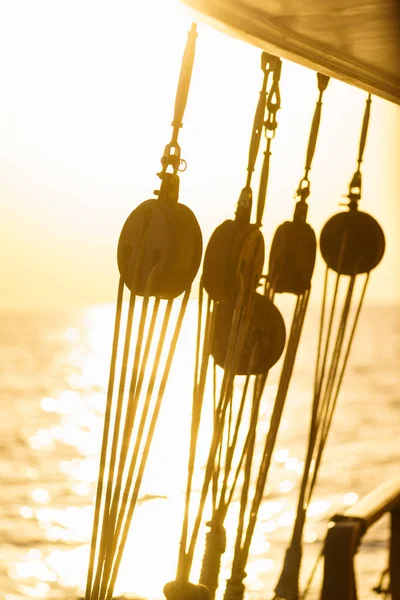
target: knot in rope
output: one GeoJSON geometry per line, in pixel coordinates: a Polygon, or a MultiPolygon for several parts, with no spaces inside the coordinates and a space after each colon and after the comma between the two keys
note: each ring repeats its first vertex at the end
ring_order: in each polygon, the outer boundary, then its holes
{"type": "Polygon", "coordinates": [[[210,530],[206,536],[206,545],[202,563],[202,567],[199,581],[209,589],[213,598],[218,587],[218,582],[220,569],[221,557],[226,548],[226,533],[224,527],[220,524],[215,523],[211,521],[206,524],[210,527],[210,530]]]}
{"type": "Polygon", "coordinates": [[[236,577],[228,579],[224,595],[224,600],[243,600],[244,596],[245,586],[242,581],[246,577],[246,573],[243,572],[243,577],[240,579],[236,577]]]}
{"type": "Polygon", "coordinates": [[[298,600],[299,596],[299,575],[302,556],[302,552],[300,544],[298,545],[289,547],[286,552],[282,572],[275,590],[276,595],[275,600],[281,599],[284,600],[298,600]]]}

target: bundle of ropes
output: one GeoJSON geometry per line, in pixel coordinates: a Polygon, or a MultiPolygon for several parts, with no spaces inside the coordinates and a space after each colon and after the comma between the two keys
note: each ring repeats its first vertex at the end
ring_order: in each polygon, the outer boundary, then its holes
{"type": "MultiPolygon", "coordinates": [[[[261,58],[263,81],[254,118],[248,158],[246,184],[241,191],[234,220],[225,220],[213,233],[206,249],[200,287],[188,470],[176,579],[164,586],[166,600],[212,600],[218,587],[220,564],[226,546],[225,519],[236,492],[239,499],[239,511],[231,574],[226,585],[224,600],[243,600],[246,565],[293,371],[308,305],[316,255],[316,235],[307,221],[311,169],[319,130],[323,96],[330,78],[317,73],[318,95],[308,142],[304,175],[297,189],[294,217],[277,227],[270,250],[268,275],[262,276],[266,248],[261,230],[268,184],[272,141],[275,136],[280,99],[281,60],[263,51],[261,58]],[[268,431],[263,442],[259,465],[255,461],[255,447],[262,399],[268,374],[284,352],[286,337],[285,323],[275,303],[276,294],[291,294],[295,299],[290,328],[268,431]],[[202,412],[207,386],[213,389],[213,428],[195,519],[191,518],[193,482],[202,412]],[[210,499],[211,511],[199,584],[190,583],[192,563],[207,500],[210,499]],[[252,183],[263,130],[266,138],[254,223],[251,222],[253,203],[252,183]],[[254,498],[250,498],[251,482],[255,481],[254,498]],[[263,294],[258,291],[264,278],[263,294]]],[[[123,226],[118,246],[119,281],[107,399],[85,600],[111,600],[140,490],[192,284],[201,263],[202,237],[198,222],[189,208],[179,203],[179,170],[184,170],[178,138],[187,101],[195,53],[197,29],[192,24],[183,58],[176,96],[172,138],[163,154],[158,198],[145,201],[132,212],[123,226]],[[125,287],[129,294],[126,323],[122,317],[125,287]],[[176,311],[174,301],[181,295],[181,303],[176,311]]],[[[325,224],[320,237],[320,249],[326,266],[309,437],[293,535],[276,590],[276,599],[298,600],[302,536],[305,520],[336,406],[371,270],[382,260],[385,244],[383,231],[373,217],[357,209],[361,194],[361,168],[369,121],[371,99],[369,95],[363,122],[357,168],[350,184],[348,211],[335,215],[325,224]],[[353,310],[356,278],[365,275],[357,303],[353,310]],[[341,308],[340,285],[347,280],[341,308]]]]}
{"type": "Polygon", "coordinates": [[[323,227],[320,238],[320,250],[326,265],[321,312],[312,404],[308,443],[295,520],[291,541],[286,553],[282,572],[275,590],[275,599],[299,600],[299,577],[302,554],[302,537],[307,511],[314,489],[349,357],[371,270],[377,266],[383,257],[385,246],[384,234],[380,226],[372,216],[358,209],[362,184],[361,167],[369,123],[371,99],[370,94],[367,99],[361,134],[357,167],[350,183],[348,197],[348,211],[335,214],[323,227]],[[362,279],[357,299],[356,278],[362,279]]]}
{"type": "Polygon", "coordinates": [[[173,358],[190,292],[191,285],[200,265],[202,250],[202,235],[195,216],[189,208],[178,203],[179,189],[179,171],[182,165],[178,136],[186,106],[194,58],[197,33],[194,24],[188,35],[177,90],[171,142],[166,146],[162,160],[161,183],[158,198],[145,201],[132,212],[123,226],[118,246],[118,266],[120,274],[100,464],[85,600],[111,600],[130,526],[136,505],[173,358]],[[129,301],[124,336],[121,332],[124,290],[129,289],[129,301]],[[140,304],[137,332],[134,337],[134,314],[140,304]],[[183,295],[179,309],[174,311],[174,299],[183,295]]]}
{"type": "Polygon", "coordinates": [[[213,597],[217,588],[220,560],[225,548],[224,522],[246,454],[252,454],[252,424],[257,421],[262,393],[268,371],[280,359],[285,343],[285,327],[280,313],[268,297],[257,292],[264,262],[264,241],[260,230],[264,210],[272,142],[277,125],[276,114],[280,106],[279,82],[282,61],[264,52],[261,58],[263,82],[255,115],[250,145],[246,184],[240,195],[235,219],[224,221],[212,234],[205,255],[199,305],[199,318],[191,435],[186,498],[176,580],[167,584],[164,589],[167,599],[192,598],[207,589],[213,597]],[[198,433],[210,358],[213,362],[212,376],[215,383],[217,367],[223,370],[220,385],[214,385],[214,427],[197,511],[189,540],[189,512],[198,433]],[[199,584],[189,583],[190,572],[202,517],[211,484],[212,513],[199,584]],[[257,206],[256,224],[250,223],[252,204],[251,181],[260,144],[261,134],[265,126],[267,135],[257,206]],[[244,442],[241,449],[239,430],[245,425],[243,416],[249,389],[253,389],[253,400],[244,442]],[[244,379],[237,408],[234,397],[235,381],[243,375],[244,379]],[[203,288],[208,295],[204,329],[202,325],[203,288]],[[271,87],[267,93],[269,77],[272,73],[271,87]]]}
{"type": "MultiPolygon", "coordinates": [[[[321,116],[323,94],[328,84],[329,78],[317,73],[318,89],[319,93],[311,126],[306,157],[305,172],[296,193],[297,200],[293,220],[284,222],[276,231],[270,251],[269,268],[265,289],[271,301],[277,293],[288,293],[296,296],[289,335],[279,380],[268,431],[265,441],[260,464],[255,479],[255,491],[253,501],[249,501],[250,476],[253,453],[249,452],[246,458],[245,483],[242,489],[239,518],[231,576],[228,580],[224,596],[225,600],[242,600],[245,588],[243,580],[246,576],[245,569],[256,524],[258,514],[263,498],[272,457],[293,370],[307,308],[316,253],[316,239],[314,231],[306,221],[307,211],[307,199],[310,194],[310,185],[309,176],[315,151],[321,116]]],[[[256,433],[254,422],[252,436],[254,441],[256,433]]]]}

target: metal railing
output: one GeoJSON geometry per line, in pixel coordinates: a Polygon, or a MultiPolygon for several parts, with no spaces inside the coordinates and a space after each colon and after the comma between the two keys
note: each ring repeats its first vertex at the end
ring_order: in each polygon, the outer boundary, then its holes
{"type": "Polygon", "coordinates": [[[400,600],[400,473],[382,484],[342,514],[334,516],[331,520],[324,546],[324,571],[321,600],[357,600],[357,590],[354,563],[354,558],[362,538],[368,529],[386,513],[391,513],[391,532],[389,550],[389,570],[390,582],[389,591],[393,600],[400,600]]]}

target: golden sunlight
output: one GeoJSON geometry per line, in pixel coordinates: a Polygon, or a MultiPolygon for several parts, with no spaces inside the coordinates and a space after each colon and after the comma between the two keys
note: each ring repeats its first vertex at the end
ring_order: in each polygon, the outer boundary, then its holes
{"type": "MultiPolygon", "coordinates": [[[[0,5],[0,131],[0,265],[4,284],[0,300],[2,400],[0,407],[0,477],[4,484],[4,508],[0,507],[0,530],[5,540],[0,552],[0,584],[5,600],[76,598],[85,594],[103,434],[118,283],[117,246],[121,228],[129,214],[161,185],[157,176],[165,145],[169,142],[180,63],[192,17],[178,0],[156,0],[107,2],[72,0],[67,2],[16,0],[0,5]]],[[[304,585],[324,542],[329,517],[355,505],[379,478],[396,470],[398,366],[400,219],[400,107],[373,97],[370,129],[363,164],[363,195],[360,206],[380,220],[387,239],[386,255],[372,280],[348,372],[347,397],[338,401],[336,428],[332,431],[315,494],[304,502],[304,540],[310,550],[304,558],[300,584],[304,585]]],[[[247,378],[237,374],[226,387],[227,404],[218,464],[214,461],[213,493],[206,497],[190,579],[199,579],[206,536],[221,485],[216,475],[225,469],[232,449],[228,490],[237,468],[237,484],[224,517],[228,544],[221,561],[221,581],[231,578],[241,505],[240,489],[246,480],[249,492],[246,516],[257,515],[254,534],[249,543],[245,585],[252,600],[269,597],[279,576],[285,549],[296,520],[296,503],[303,474],[318,472],[319,460],[305,453],[313,391],[334,389],[322,377],[331,372],[324,362],[320,379],[314,386],[315,355],[325,266],[319,255],[300,347],[289,354],[294,373],[269,465],[268,486],[261,489],[259,512],[248,506],[258,493],[256,470],[263,456],[266,437],[276,424],[274,406],[281,385],[280,368],[289,382],[292,373],[283,356],[265,374],[265,391],[259,398],[259,421],[254,431],[254,462],[245,473],[251,440],[246,442],[255,403],[256,378],[249,379],[253,400],[241,401],[247,378]],[[237,432],[231,423],[239,412],[237,432]]],[[[218,224],[234,216],[240,192],[245,184],[250,135],[261,83],[260,50],[199,23],[196,55],[189,98],[179,141],[187,168],[180,178],[180,201],[194,211],[203,233],[203,249],[218,224]]],[[[193,390],[200,396],[200,382],[194,383],[199,275],[187,292],[188,302],[115,588],[108,593],[152,600],[163,598],[163,586],[176,577],[188,468],[193,390]]],[[[168,293],[150,297],[146,323],[141,330],[140,311],[145,310],[148,281],[137,297],[125,359],[123,335],[130,322],[127,294],[118,296],[122,313],[116,370],[130,377],[118,400],[124,419],[131,409],[133,416],[114,446],[120,485],[128,483],[128,464],[141,428],[138,415],[146,414],[145,389],[151,389],[153,407],[162,395],[162,372],[138,374],[143,364],[157,365],[156,341],[164,340],[160,360],[165,364],[174,341],[172,325],[163,336],[161,311],[168,315],[168,293]],[[149,313],[156,310],[153,342],[147,356],[143,348],[151,327],[149,313]]],[[[296,189],[303,174],[308,137],[318,94],[315,72],[283,60],[281,83],[282,103],[273,145],[263,232],[268,249],[277,226],[293,216],[296,189]]],[[[332,79],[324,96],[320,133],[312,169],[308,219],[317,234],[343,201],[355,166],[366,93],[332,79]]],[[[188,521],[190,529],[195,521],[214,427],[219,417],[214,389],[224,388],[232,333],[229,329],[224,360],[207,373],[188,521]]],[[[282,312],[287,340],[299,342],[303,324],[296,300],[308,298],[310,286],[284,300],[266,281],[265,289],[282,312]],[[292,313],[301,323],[297,332],[289,334],[292,313]]],[[[231,312],[241,333],[256,294],[242,294],[250,299],[246,310],[231,312]]],[[[255,199],[266,142],[263,136],[253,182],[255,199]]],[[[336,287],[335,297],[353,318],[357,311],[336,287]]],[[[213,299],[208,317],[214,325],[222,301],[213,299]]],[[[136,494],[131,489],[124,500],[116,493],[115,514],[136,494]]],[[[325,342],[335,361],[340,354],[328,331],[325,342]]],[[[344,320],[332,313],[331,324],[344,336],[344,320]]],[[[386,562],[381,526],[377,565],[386,562]]],[[[146,453],[143,444],[137,450],[135,476],[146,453]]],[[[107,546],[111,572],[117,535],[107,546]]],[[[179,319],[178,299],[171,309],[171,322],[179,319]]],[[[154,252],[151,273],[159,274],[154,252]]],[[[111,417],[110,436],[119,429],[111,417]]],[[[115,494],[117,476],[107,490],[115,494]]],[[[220,600],[224,590],[221,584],[215,597],[220,600]]],[[[104,464],[111,462],[109,445],[104,464]]],[[[109,415],[116,417],[116,401],[109,415]]]]}

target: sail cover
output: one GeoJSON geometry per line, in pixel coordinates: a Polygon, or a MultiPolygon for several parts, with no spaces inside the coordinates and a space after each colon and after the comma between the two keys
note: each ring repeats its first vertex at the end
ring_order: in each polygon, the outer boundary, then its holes
{"type": "Polygon", "coordinates": [[[210,23],[228,33],[275,54],[358,87],[400,105],[400,0],[182,0],[185,4],[207,18],[210,23]]]}

